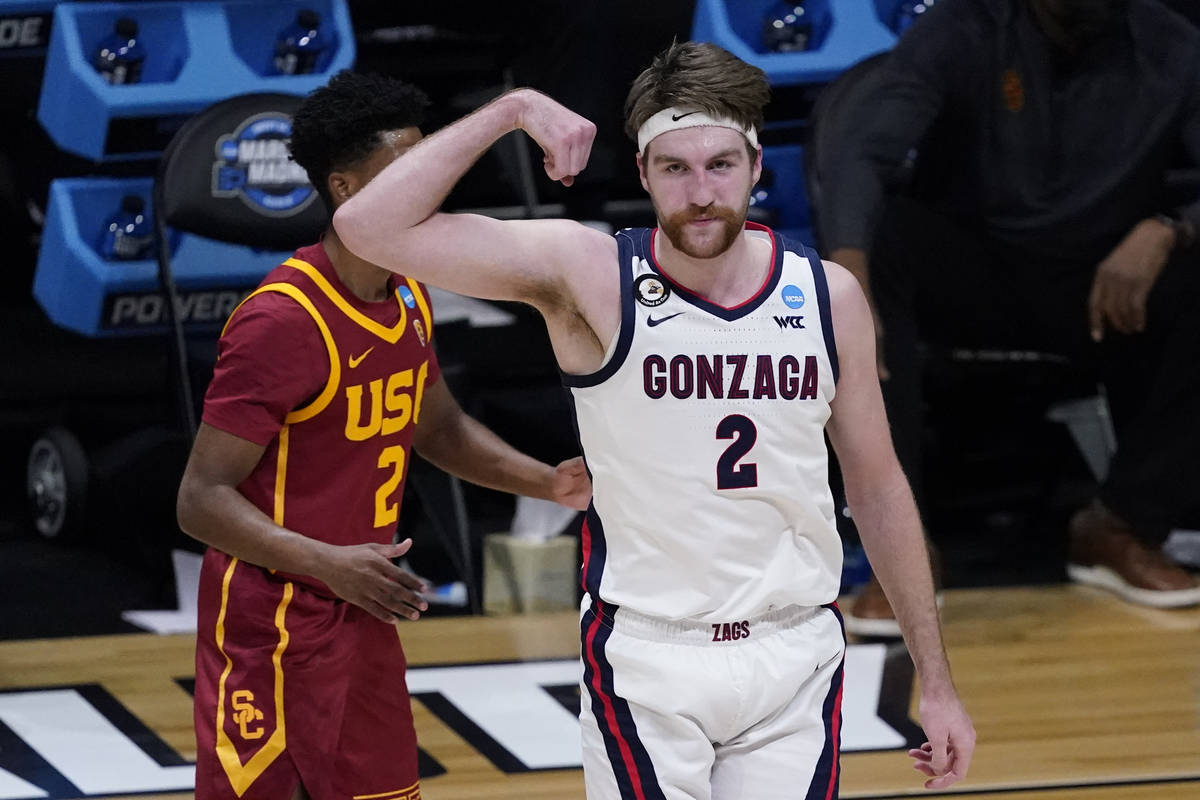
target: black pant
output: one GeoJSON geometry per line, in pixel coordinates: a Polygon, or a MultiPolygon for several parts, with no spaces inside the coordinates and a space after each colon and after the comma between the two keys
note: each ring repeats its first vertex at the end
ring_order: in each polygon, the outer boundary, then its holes
{"type": "Polygon", "coordinates": [[[922,402],[921,343],[938,347],[1029,350],[1060,354],[1070,359],[1075,368],[1093,373],[1105,386],[1119,445],[1099,494],[1103,502],[1151,543],[1161,543],[1186,509],[1200,497],[1200,262],[1195,251],[1174,257],[1162,272],[1148,300],[1146,332],[1125,336],[1109,329],[1100,345],[1089,338],[1087,301],[1098,260],[1092,257],[1069,263],[1052,261],[963,228],[905,198],[894,198],[881,221],[871,255],[872,289],[885,330],[884,354],[891,376],[884,384],[884,395],[898,455],[920,499],[922,402]]]}

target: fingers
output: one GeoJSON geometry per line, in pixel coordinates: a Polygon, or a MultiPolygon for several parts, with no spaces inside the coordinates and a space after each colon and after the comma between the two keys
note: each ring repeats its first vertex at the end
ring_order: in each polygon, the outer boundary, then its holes
{"type": "Polygon", "coordinates": [[[1121,280],[1116,282],[1108,289],[1108,316],[1112,321],[1113,327],[1119,332],[1125,334],[1133,333],[1136,329],[1135,324],[1136,313],[1133,300],[1134,292],[1133,285],[1127,280],[1121,280]]]}
{"type": "Polygon", "coordinates": [[[1146,322],[1146,301],[1152,284],[1124,274],[1112,272],[1102,265],[1098,271],[1089,297],[1088,306],[1089,325],[1092,339],[1097,342],[1102,341],[1105,323],[1120,333],[1131,334],[1144,331],[1146,322]]]}
{"type": "Polygon", "coordinates": [[[583,171],[588,162],[596,130],[595,125],[582,117],[577,117],[569,128],[561,136],[560,141],[544,146],[544,168],[548,177],[567,186],[572,186],[575,177],[583,171]]]}
{"type": "Polygon", "coordinates": [[[1144,332],[1146,323],[1146,306],[1150,286],[1139,286],[1129,295],[1130,303],[1129,316],[1131,332],[1144,332]]]}
{"type": "Polygon", "coordinates": [[[1088,300],[1088,318],[1091,337],[1093,341],[1098,343],[1103,340],[1104,328],[1104,321],[1105,281],[1099,273],[1093,283],[1088,300]]]}
{"type": "Polygon", "coordinates": [[[367,601],[359,605],[379,621],[391,623],[397,618],[389,610],[380,604],[373,601],[367,601]]]}
{"type": "Polygon", "coordinates": [[[377,602],[396,616],[412,620],[419,619],[420,613],[428,609],[428,605],[417,589],[397,584],[386,588],[383,595],[377,602]]]}
{"type": "Polygon", "coordinates": [[[948,751],[948,744],[943,737],[938,736],[936,742],[931,742],[929,766],[935,775],[944,775],[949,771],[950,763],[950,757],[948,751]]]}
{"type": "Polygon", "coordinates": [[[575,457],[570,459],[563,461],[557,465],[556,470],[561,474],[566,474],[572,476],[576,476],[587,473],[582,457],[575,457]]]}
{"type": "Polygon", "coordinates": [[[962,776],[952,771],[944,775],[927,780],[923,785],[927,789],[940,789],[949,787],[961,779],[962,776]]]}
{"type": "Polygon", "coordinates": [[[966,763],[960,763],[956,753],[953,748],[949,749],[943,769],[939,769],[934,766],[935,753],[931,744],[927,742],[919,749],[908,750],[908,755],[914,759],[913,768],[930,779],[923,784],[926,789],[936,789],[945,788],[959,781],[966,773],[966,763]]]}
{"type": "MultiPolygon", "coordinates": [[[[368,590],[369,602],[383,609],[388,620],[398,617],[415,620],[429,607],[421,595],[430,589],[421,579],[411,573],[392,564],[390,560],[408,553],[413,543],[410,537],[398,543],[390,545],[374,545],[373,549],[388,560],[373,563],[371,567],[378,577],[369,579],[375,585],[373,590],[368,590]]],[[[363,605],[368,610],[374,612],[370,607],[363,605]]]]}
{"type": "Polygon", "coordinates": [[[409,551],[413,544],[410,537],[400,542],[393,544],[376,546],[377,551],[386,558],[391,559],[399,558],[409,551]]]}

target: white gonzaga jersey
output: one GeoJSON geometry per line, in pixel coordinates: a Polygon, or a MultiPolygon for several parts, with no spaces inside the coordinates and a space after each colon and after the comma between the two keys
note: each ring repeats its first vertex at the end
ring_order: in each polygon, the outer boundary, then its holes
{"type": "Polygon", "coordinates": [[[563,375],[572,396],[580,440],[595,491],[583,531],[583,587],[595,601],[663,619],[720,622],[742,620],[792,605],[819,606],[836,600],[843,554],[835,523],[824,434],[837,379],[837,361],[825,272],[814,252],[751,222],[750,235],[769,237],[773,246],[772,269],[755,296],[732,309],[719,306],[674,283],[653,261],[654,228],[618,231],[622,308],[620,330],[601,369],[590,375],[563,375]]]}

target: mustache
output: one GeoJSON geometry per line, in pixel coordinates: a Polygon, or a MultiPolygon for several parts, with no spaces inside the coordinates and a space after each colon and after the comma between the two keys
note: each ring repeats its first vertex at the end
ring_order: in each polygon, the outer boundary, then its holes
{"type": "Polygon", "coordinates": [[[719,219],[726,222],[738,223],[740,216],[734,209],[714,204],[710,204],[704,207],[692,206],[671,216],[668,221],[673,225],[682,225],[698,219],[719,219]]]}

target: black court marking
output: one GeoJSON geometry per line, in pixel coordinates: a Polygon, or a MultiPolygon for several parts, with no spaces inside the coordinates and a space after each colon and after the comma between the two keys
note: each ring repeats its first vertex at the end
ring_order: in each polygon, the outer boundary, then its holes
{"type": "MultiPolygon", "coordinates": [[[[94,708],[131,742],[161,767],[185,766],[191,763],[177,752],[101,685],[93,683],[26,687],[0,690],[4,694],[19,693],[73,691],[94,708]]],[[[5,724],[0,721],[0,767],[46,792],[49,800],[67,797],[100,796],[87,795],[72,783],[5,724]]],[[[179,790],[163,790],[143,792],[121,792],[120,796],[139,794],[149,795],[175,792],[179,790]]]]}
{"type": "Polygon", "coordinates": [[[530,768],[488,734],[439,692],[422,692],[409,694],[413,700],[418,700],[432,713],[455,732],[499,770],[509,774],[551,772],[558,772],[566,770],[579,770],[579,767],[556,767],[530,768]]]}
{"type": "MultiPolygon", "coordinates": [[[[895,643],[887,647],[880,682],[877,716],[905,738],[905,749],[920,747],[925,740],[924,731],[908,716],[915,677],[914,665],[904,643],[895,643]]],[[[866,752],[857,750],[850,752],[866,752]]]]}
{"type": "Polygon", "coordinates": [[[37,787],[46,792],[50,798],[69,797],[80,797],[84,794],[69,781],[36,751],[28,745],[4,723],[0,721],[0,768],[37,787]]]}
{"type": "Polygon", "coordinates": [[[557,702],[575,717],[578,718],[581,708],[580,688],[578,683],[556,685],[547,685],[540,687],[557,702]]]}

